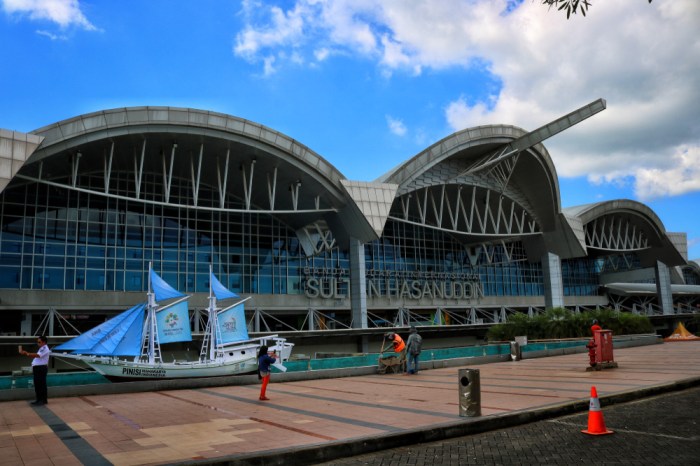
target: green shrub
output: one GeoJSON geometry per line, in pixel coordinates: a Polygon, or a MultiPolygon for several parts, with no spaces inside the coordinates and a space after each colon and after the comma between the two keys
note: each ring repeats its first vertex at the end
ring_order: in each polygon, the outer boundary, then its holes
{"type": "Polygon", "coordinates": [[[590,328],[594,319],[598,321],[603,329],[611,330],[614,335],[653,333],[654,329],[648,317],[634,314],[607,309],[581,313],[577,313],[561,308],[555,308],[530,318],[526,313],[517,313],[509,316],[507,322],[490,327],[487,333],[487,338],[491,341],[512,341],[515,336],[525,335],[530,339],[583,338],[592,336],[590,328]]]}

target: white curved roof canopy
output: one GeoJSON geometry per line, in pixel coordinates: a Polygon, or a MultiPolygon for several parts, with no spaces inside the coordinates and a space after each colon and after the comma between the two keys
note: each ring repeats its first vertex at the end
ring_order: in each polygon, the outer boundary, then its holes
{"type": "Polygon", "coordinates": [[[466,129],[444,138],[377,180],[398,185],[397,198],[392,209],[392,218],[442,230],[471,242],[486,241],[496,238],[530,235],[538,235],[542,232],[555,229],[555,219],[560,207],[558,180],[552,161],[544,146],[538,144],[520,153],[517,160],[503,162],[504,167],[470,173],[471,167],[528,133],[522,129],[506,125],[490,125],[466,129]]]}
{"type": "Polygon", "coordinates": [[[585,246],[587,255],[593,256],[610,254],[616,252],[634,252],[638,254],[643,266],[653,266],[657,260],[669,266],[682,265],[687,263],[667,235],[664,225],[651,208],[639,202],[631,200],[613,200],[583,205],[564,209],[563,213],[568,219],[572,219],[582,227],[577,233],[579,239],[585,246]]]}
{"type": "MultiPolygon", "coordinates": [[[[166,107],[136,107],[100,111],[61,121],[33,131],[30,137],[43,138],[43,142],[26,161],[16,178],[79,189],[74,181],[76,176],[88,176],[102,181],[92,182],[89,189],[106,196],[124,196],[115,188],[117,175],[128,178],[136,190],[128,195],[139,202],[168,203],[169,187],[175,178],[191,185],[192,201],[183,207],[199,209],[247,211],[273,214],[296,230],[311,225],[322,229],[337,221],[340,212],[354,202],[343,185],[345,179],[337,169],[316,153],[288,136],[256,123],[229,115],[193,109],[166,107]],[[150,175],[162,180],[163,192],[153,192],[144,187],[144,177],[150,175]],[[199,188],[206,185],[217,194],[215,200],[198,198],[199,188]]],[[[355,219],[349,230],[356,228],[358,237],[371,230],[368,221],[355,219]]]]}

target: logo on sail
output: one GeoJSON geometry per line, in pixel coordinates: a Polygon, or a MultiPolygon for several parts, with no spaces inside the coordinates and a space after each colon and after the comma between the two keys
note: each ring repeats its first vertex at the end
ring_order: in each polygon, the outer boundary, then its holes
{"type": "Polygon", "coordinates": [[[179,319],[178,315],[172,312],[166,316],[165,320],[165,324],[171,328],[173,328],[179,325],[179,319]]]}
{"type": "Polygon", "coordinates": [[[238,329],[237,328],[236,320],[234,316],[230,316],[230,320],[225,320],[221,323],[222,327],[225,332],[234,332],[238,329]]]}

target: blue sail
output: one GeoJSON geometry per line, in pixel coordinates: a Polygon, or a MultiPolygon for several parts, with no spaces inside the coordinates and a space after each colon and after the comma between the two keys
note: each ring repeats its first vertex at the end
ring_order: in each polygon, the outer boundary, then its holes
{"type": "MultiPolygon", "coordinates": [[[[105,349],[99,346],[112,339],[118,334],[122,333],[122,341],[130,341],[135,338],[136,344],[136,354],[131,354],[131,352],[119,353],[109,353],[117,355],[139,355],[140,349],[140,344],[143,326],[143,322],[144,310],[147,304],[143,303],[135,306],[125,311],[91,330],[60,345],[53,348],[54,351],[70,351],[76,354],[97,354],[94,352],[98,346],[100,351],[105,349]],[[132,332],[136,334],[136,337],[132,334],[126,335],[127,332],[132,332]]],[[[113,350],[120,348],[120,351],[128,351],[118,343],[113,346],[113,350]]]]}
{"type": "Polygon", "coordinates": [[[143,309],[146,305],[142,305],[141,312],[135,312],[122,322],[122,324],[114,329],[106,335],[95,345],[89,351],[90,354],[105,356],[139,356],[141,352],[141,343],[143,331],[143,309]]]}
{"type": "Polygon", "coordinates": [[[151,286],[155,295],[156,302],[168,299],[184,297],[185,295],[172,287],[166,282],[151,268],[149,268],[149,272],[150,276],[151,286]]]}
{"type": "Polygon", "coordinates": [[[161,343],[192,341],[187,299],[171,306],[158,310],[156,317],[158,332],[158,341],[161,343]]]}
{"type": "Polygon", "coordinates": [[[218,344],[225,344],[248,339],[248,335],[245,318],[244,307],[243,303],[240,303],[217,314],[217,323],[220,330],[221,340],[218,344]]]}
{"type": "Polygon", "coordinates": [[[128,331],[124,335],[122,339],[112,352],[113,355],[126,356],[139,356],[141,353],[141,347],[143,332],[143,319],[139,318],[134,320],[128,331]]]}
{"type": "Polygon", "coordinates": [[[211,288],[217,300],[221,300],[231,298],[240,298],[237,294],[229,290],[210,272],[211,288]]]}

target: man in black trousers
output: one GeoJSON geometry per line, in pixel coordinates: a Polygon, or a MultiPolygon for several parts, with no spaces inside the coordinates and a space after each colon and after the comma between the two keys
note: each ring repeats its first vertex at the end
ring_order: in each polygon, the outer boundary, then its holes
{"type": "Polygon", "coordinates": [[[43,405],[47,404],[47,383],[48,363],[51,352],[47,345],[47,340],[46,336],[39,336],[37,342],[39,348],[37,352],[35,353],[28,352],[20,348],[20,354],[34,358],[32,361],[32,365],[34,385],[36,397],[35,401],[30,404],[35,405],[43,405]]]}

